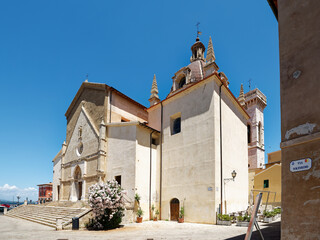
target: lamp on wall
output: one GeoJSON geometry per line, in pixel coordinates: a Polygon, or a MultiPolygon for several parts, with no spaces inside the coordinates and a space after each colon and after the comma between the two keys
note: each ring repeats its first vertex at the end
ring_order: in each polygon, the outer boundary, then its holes
{"type": "Polygon", "coordinates": [[[235,178],[237,174],[235,170],[234,169],[232,173],[231,174],[234,182],[234,178],[235,178]]]}
{"type": "Polygon", "coordinates": [[[232,180],[233,182],[235,178],[237,174],[237,173],[234,169],[231,174],[232,178],[224,178],[225,183],[232,180]]]}
{"type": "Polygon", "coordinates": [[[225,215],[227,212],[227,207],[226,194],[225,190],[226,186],[225,188],[226,183],[230,181],[234,181],[235,178],[237,174],[235,170],[233,170],[231,174],[232,178],[224,178],[224,188],[225,202],[224,200],[225,206],[225,215]]]}

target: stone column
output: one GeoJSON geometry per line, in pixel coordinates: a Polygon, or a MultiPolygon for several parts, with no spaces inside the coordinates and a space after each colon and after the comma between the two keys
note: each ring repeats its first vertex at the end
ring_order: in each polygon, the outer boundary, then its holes
{"type": "Polygon", "coordinates": [[[99,178],[99,182],[103,181],[102,180],[102,178],[105,174],[105,165],[106,149],[105,151],[106,145],[106,126],[103,120],[103,118],[100,124],[99,135],[99,149],[98,153],[97,170],[97,174],[99,178]]]}
{"type": "Polygon", "coordinates": [[[56,230],[59,231],[57,230],[62,230],[62,217],[58,217],[57,219],[56,217],[56,230]]]}
{"type": "Polygon", "coordinates": [[[83,202],[86,198],[85,199],[86,193],[86,180],[82,180],[82,194],[81,199],[83,202]]]}
{"type": "Polygon", "coordinates": [[[76,184],[74,179],[72,179],[71,182],[70,198],[70,201],[74,201],[73,202],[77,201],[76,187],[75,184],[76,184]]]}

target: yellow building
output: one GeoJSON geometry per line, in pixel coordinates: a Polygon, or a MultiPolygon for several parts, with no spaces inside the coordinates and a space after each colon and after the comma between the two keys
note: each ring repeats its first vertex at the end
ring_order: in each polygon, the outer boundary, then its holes
{"type": "Polygon", "coordinates": [[[254,186],[253,184],[254,194],[261,190],[263,193],[262,203],[265,204],[268,198],[268,204],[272,204],[274,206],[281,206],[281,150],[278,151],[274,152],[268,154],[268,163],[265,164],[266,168],[261,170],[256,170],[254,178],[254,186]],[[269,193],[269,198],[267,197],[269,193]]]}

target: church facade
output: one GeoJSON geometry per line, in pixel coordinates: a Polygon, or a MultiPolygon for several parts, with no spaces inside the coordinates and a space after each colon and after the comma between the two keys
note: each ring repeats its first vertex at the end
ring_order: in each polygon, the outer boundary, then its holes
{"type": "Polygon", "coordinates": [[[181,207],[185,208],[185,222],[216,223],[216,213],[227,213],[246,209],[248,204],[248,125],[250,118],[243,104],[233,95],[228,87],[229,81],[224,73],[218,71],[211,39],[209,41],[207,53],[205,58],[205,47],[198,37],[191,49],[192,54],[189,65],[178,70],[172,79],[172,87],[167,97],[161,101],[158,96],[157,82],[155,75],[152,84],[149,109],[106,84],[83,82],[65,115],[67,119],[67,134],[61,150],[54,159],[53,201],[86,201],[88,197],[88,187],[95,183],[116,179],[127,192],[126,198],[129,208],[134,206],[134,196],[137,192],[141,197],[140,204],[145,214],[144,219],[151,219],[151,206],[153,205],[159,210],[161,219],[176,220],[181,207]],[[232,171],[236,173],[236,177],[231,176],[232,171]]]}

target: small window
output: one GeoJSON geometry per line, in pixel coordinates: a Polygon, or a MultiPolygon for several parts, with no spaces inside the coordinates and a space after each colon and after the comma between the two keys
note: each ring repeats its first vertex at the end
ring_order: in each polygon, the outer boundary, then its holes
{"type": "Polygon", "coordinates": [[[129,120],[123,117],[121,117],[121,122],[129,122],[129,120]]]}
{"type": "Polygon", "coordinates": [[[177,117],[179,118],[173,119],[172,130],[172,135],[176,134],[181,132],[181,117],[177,117]]]}
{"type": "Polygon", "coordinates": [[[269,188],[269,180],[264,180],[264,188],[269,188]]]}
{"type": "Polygon", "coordinates": [[[115,176],[115,180],[117,181],[120,186],[121,186],[121,175],[117,176],[115,176]]]}
{"type": "Polygon", "coordinates": [[[247,126],[248,143],[251,143],[251,127],[249,123],[247,126]]]}
{"type": "Polygon", "coordinates": [[[183,87],[186,83],[186,79],[184,76],[179,82],[179,89],[183,87]]]}
{"type": "Polygon", "coordinates": [[[154,145],[158,145],[157,139],[156,138],[152,138],[152,144],[154,145]]]}

